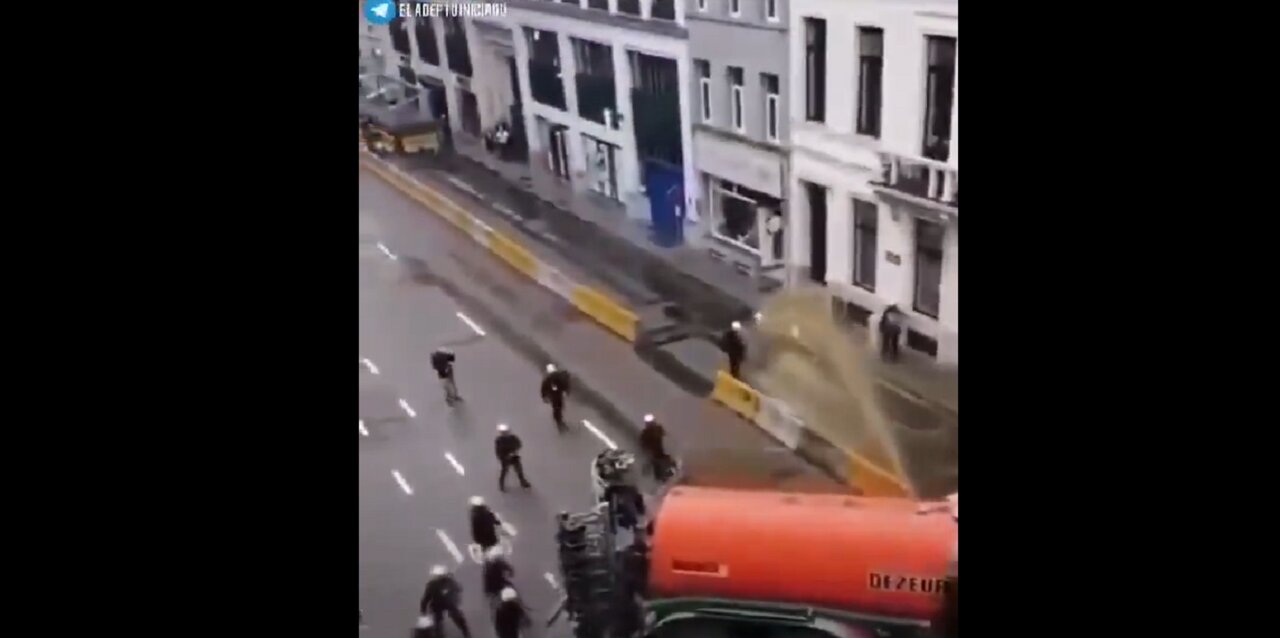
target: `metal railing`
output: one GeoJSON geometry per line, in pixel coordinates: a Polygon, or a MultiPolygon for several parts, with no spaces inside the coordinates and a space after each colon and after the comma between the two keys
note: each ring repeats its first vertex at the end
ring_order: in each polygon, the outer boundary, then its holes
{"type": "Polygon", "coordinates": [[[920,157],[905,156],[882,151],[881,156],[883,171],[880,185],[885,188],[903,193],[958,209],[958,169],[942,162],[920,157]]]}

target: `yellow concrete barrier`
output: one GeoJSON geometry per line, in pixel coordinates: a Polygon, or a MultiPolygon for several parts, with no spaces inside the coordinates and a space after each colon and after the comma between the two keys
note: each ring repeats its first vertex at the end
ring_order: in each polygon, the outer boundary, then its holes
{"type": "Polygon", "coordinates": [[[615,302],[603,294],[589,287],[580,285],[574,287],[571,297],[574,306],[628,342],[635,343],[638,318],[634,313],[615,302]]]}
{"type": "Polygon", "coordinates": [[[740,415],[754,423],[760,413],[761,405],[761,394],[750,386],[736,379],[726,371],[721,370],[717,372],[716,382],[712,394],[712,399],[719,402],[740,415]]]}
{"type": "Polygon", "coordinates": [[[490,237],[490,250],[514,268],[531,278],[537,280],[539,272],[539,263],[529,251],[495,230],[490,237]]]}
{"type": "Polygon", "coordinates": [[[888,497],[910,497],[911,493],[909,486],[892,473],[856,453],[849,452],[850,469],[849,474],[850,484],[865,496],[888,497]]]}

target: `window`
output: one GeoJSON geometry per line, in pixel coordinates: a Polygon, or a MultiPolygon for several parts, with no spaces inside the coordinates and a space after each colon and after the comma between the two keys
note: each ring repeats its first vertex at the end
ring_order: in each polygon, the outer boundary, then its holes
{"type": "Polygon", "coordinates": [[[858,75],[859,87],[858,91],[856,133],[878,138],[880,133],[883,55],[883,30],[875,27],[860,27],[858,31],[859,60],[858,75]]]}
{"type": "Polygon", "coordinates": [[[767,20],[775,22],[779,20],[777,8],[777,0],[765,0],[765,11],[767,20]]]}
{"type": "Polygon", "coordinates": [[[697,9],[702,12],[705,12],[707,9],[707,0],[697,0],[697,9]]]}
{"type": "Polygon", "coordinates": [[[737,17],[741,15],[741,11],[740,0],[729,0],[730,12],[731,16],[737,17]]]}
{"type": "Polygon", "coordinates": [[[602,10],[607,12],[609,7],[608,6],[608,0],[588,0],[588,8],[591,9],[602,10]]]}
{"type": "Polygon", "coordinates": [[[651,18],[659,20],[675,21],[675,0],[652,0],[651,7],[651,18]]]}
{"type": "Polygon", "coordinates": [[[875,203],[857,199],[853,199],[854,226],[853,249],[853,284],[871,291],[875,291],[875,282],[877,255],[877,230],[878,208],[875,203]]]}
{"type": "Polygon", "coordinates": [[[406,22],[406,18],[398,17],[392,20],[388,27],[393,47],[397,52],[405,56],[411,55],[409,34],[408,33],[408,26],[406,22]]]}
{"type": "Polygon", "coordinates": [[[742,68],[738,67],[728,67],[728,75],[730,87],[731,105],[731,123],[733,128],[739,132],[745,132],[743,97],[743,81],[744,73],[742,68]]]}
{"type": "Polygon", "coordinates": [[[779,77],[773,74],[761,73],[762,91],[765,95],[764,116],[764,127],[766,138],[772,142],[779,142],[779,77]]]}
{"type": "Polygon", "coordinates": [[[945,229],[942,225],[921,219],[915,219],[915,275],[913,305],[915,311],[932,318],[937,318],[939,314],[943,253],[943,241],[945,229]]]}
{"type": "Polygon", "coordinates": [[[639,0],[617,0],[617,13],[625,15],[629,15],[638,17],[641,15],[640,4],[639,0]]]}
{"type": "Polygon", "coordinates": [[[704,60],[695,60],[699,78],[699,90],[702,118],[703,123],[712,123],[711,87],[711,75],[709,62],[704,60]]]}
{"type": "Polygon", "coordinates": [[[825,122],[825,45],[826,25],[825,20],[817,18],[805,18],[806,102],[806,120],[813,122],[825,122]]]}
{"type": "Polygon", "coordinates": [[[948,160],[951,135],[951,114],[953,99],[955,68],[956,39],[951,37],[927,36],[926,112],[924,124],[923,155],[928,158],[944,162],[948,160]]]}
{"type": "Polygon", "coordinates": [[[428,17],[421,17],[416,19],[415,26],[415,32],[417,37],[418,55],[423,62],[434,66],[440,66],[440,56],[435,33],[432,23],[432,19],[428,17]]]}

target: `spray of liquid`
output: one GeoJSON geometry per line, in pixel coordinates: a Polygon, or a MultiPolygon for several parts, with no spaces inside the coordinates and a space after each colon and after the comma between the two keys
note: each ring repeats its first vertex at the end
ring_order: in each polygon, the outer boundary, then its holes
{"type": "Polygon", "coordinates": [[[782,292],[770,298],[761,309],[757,327],[757,348],[748,359],[753,359],[749,372],[754,383],[767,395],[781,399],[805,421],[806,426],[844,450],[850,450],[898,477],[904,484],[911,485],[894,432],[878,402],[872,377],[866,364],[867,349],[853,342],[848,333],[835,322],[832,315],[830,297],[822,291],[800,290],[782,292]]]}

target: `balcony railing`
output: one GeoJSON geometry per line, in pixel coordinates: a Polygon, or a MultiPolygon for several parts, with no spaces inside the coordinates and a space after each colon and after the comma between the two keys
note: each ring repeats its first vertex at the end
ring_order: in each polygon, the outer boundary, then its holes
{"type": "Polygon", "coordinates": [[[883,167],[882,180],[878,185],[885,189],[902,193],[947,207],[958,212],[958,170],[944,163],[924,158],[903,156],[890,153],[881,153],[883,167]]]}
{"type": "Polygon", "coordinates": [[[563,82],[558,67],[550,63],[540,62],[530,59],[529,64],[529,73],[532,97],[536,102],[563,110],[567,109],[563,82]]]}
{"type": "Polygon", "coordinates": [[[607,109],[616,113],[616,91],[613,76],[585,74],[579,73],[576,77],[576,85],[578,98],[579,112],[580,117],[605,125],[604,110],[607,109]]]}

